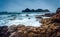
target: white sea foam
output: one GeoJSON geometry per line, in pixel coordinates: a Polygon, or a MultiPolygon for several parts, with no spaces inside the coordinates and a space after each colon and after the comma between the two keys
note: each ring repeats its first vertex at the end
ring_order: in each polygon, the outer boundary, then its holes
{"type": "MultiPolygon", "coordinates": [[[[3,15],[1,16],[0,14],[0,26],[5,26],[5,25],[9,26],[13,25],[17,25],[21,24],[27,26],[31,26],[38,27],[42,24],[38,22],[40,21],[36,19],[35,16],[36,15],[41,15],[43,14],[35,13],[27,14],[30,16],[26,16],[26,13],[23,14],[20,14],[15,16],[9,15],[3,15]]],[[[14,15],[14,14],[13,13],[13,15],[14,15]]]]}
{"type": "Polygon", "coordinates": [[[31,18],[31,19],[26,18],[22,20],[17,19],[13,20],[11,20],[5,25],[9,26],[13,25],[17,25],[22,24],[20,25],[30,26],[39,27],[41,25],[38,20],[37,22],[35,18],[31,18]]]}

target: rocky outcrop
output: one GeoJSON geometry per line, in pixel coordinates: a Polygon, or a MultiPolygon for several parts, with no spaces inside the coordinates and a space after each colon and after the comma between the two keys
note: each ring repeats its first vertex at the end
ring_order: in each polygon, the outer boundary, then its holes
{"type": "Polygon", "coordinates": [[[60,9],[56,12],[58,14],[56,14],[50,18],[44,19],[42,19],[41,24],[42,22],[42,26],[40,27],[47,29],[46,33],[47,31],[48,33],[50,36],[51,37],[60,37],[60,28],[59,30],[60,26],[60,12],[58,12],[60,9]]]}
{"type": "Polygon", "coordinates": [[[22,12],[29,12],[27,13],[32,12],[51,12],[47,9],[43,10],[44,9],[35,9],[37,10],[33,9],[26,8],[25,10],[22,10],[22,12]]]}
{"type": "Polygon", "coordinates": [[[60,9],[59,7],[56,11],[56,14],[60,13],[60,9]]]}
{"type": "MultiPolygon", "coordinates": [[[[37,27],[25,26],[18,26],[16,27],[16,31],[13,31],[9,37],[55,37],[60,36],[58,30],[59,32],[59,26],[56,25],[58,24],[52,23],[51,24],[47,24],[40,26],[42,27],[37,27]]],[[[14,29],[13,28],[13,30],[14,30],[14,29]]]]}

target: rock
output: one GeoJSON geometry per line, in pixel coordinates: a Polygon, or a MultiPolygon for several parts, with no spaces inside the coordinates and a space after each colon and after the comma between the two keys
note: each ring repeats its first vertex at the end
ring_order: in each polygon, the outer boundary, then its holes
{"type": "Polygon", "coordinates": [[[0,37],[8,37],[9,35],[10,34],[6,34],[8,30],[8,26],[0,26],[0,37]]]}
{"type": "Polygon", "coordinates": [[[8,32],[14,32],[16,30],[17,26],[16,25],[12,25],[8,27],[8,32]]]}
{"type": "Polygon", "coordinates": [[[29,16],[27,13],[26,16],[29,16]]]}
{"type": "Polygon", "coordinates": [[[27,18],[30,19],[32,18],[27,18]]]}
{"type": "Polygon", "coordinates": [[[56,11],[57,15],[58,14],[60,13],[60,9],[59,7],[56,11]]]}

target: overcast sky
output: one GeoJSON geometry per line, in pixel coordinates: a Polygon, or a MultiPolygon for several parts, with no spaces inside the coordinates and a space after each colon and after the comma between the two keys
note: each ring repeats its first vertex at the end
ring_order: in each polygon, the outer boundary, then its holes
{"type": "Polygon", "coordinates": [[[59,6],[60,8],[60,0],[0,0],[0,11],[8,11],[12,12],[13,10],[13,12],[18,11],[18,12],[26,8],[35,9],[41,8],[42,9],[48,9],[53,12],[55,12],[55,11],[59,6]]]}

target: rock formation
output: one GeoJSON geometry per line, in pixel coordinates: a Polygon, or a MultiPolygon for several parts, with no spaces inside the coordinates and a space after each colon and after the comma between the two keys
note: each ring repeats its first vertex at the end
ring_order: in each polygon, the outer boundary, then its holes
{"type": "Polygon", "coordinates": [[[47,9],[43,10],[44,9],[35,9],[37,10],[33,9],[26,8],[25,10],[22,10],[22,12],[29,12],[27,13],[32,12],[51,12],[47,9]]]}
{"type": "Polygon", "coordinates": [[[60,28],[59,30],[60,26],[60,9],[57,9],[57,10],[56,14],[51,17],[52,18],[42,19],[41,24],[42,22],[42,26],[40,27],[47,29],[47,32],[49,32],[48,35],[49,33],[50,37],[60,37],[60,28]]]}

